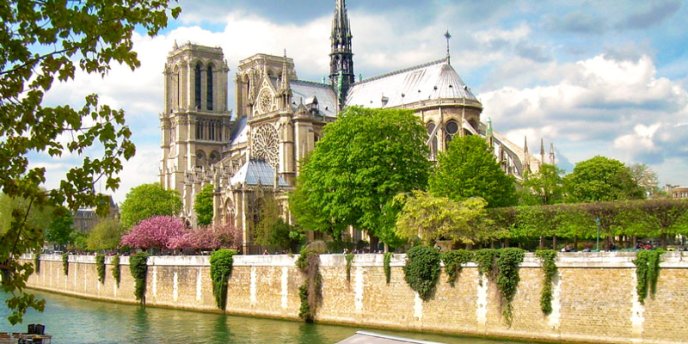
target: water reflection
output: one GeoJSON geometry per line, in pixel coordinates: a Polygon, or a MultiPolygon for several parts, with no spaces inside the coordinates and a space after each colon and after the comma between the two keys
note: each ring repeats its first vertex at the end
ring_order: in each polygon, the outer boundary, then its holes
{"type": "MultiPolygon", "coordinates": [[[[15,331],[26,332],[26,324],[37,323],[45,324],[47,333],[53,335],[53,344],[62,344],[161,343],[239,343],[271,343],[302,344],[335,343],[354,334],[357,329],[349,327],[307,324],[296,322],[262,319],[192,312],[99,302],[47,293],[39,293],[47,302],[45,313],[29,312],[24,319],[24,325],[11,327],[6,319],[9,312],[5,307],[0,307],[0,332],[15,331]]],[[[376,332],[446,343],[463,344],[471,343],[482,344],[510,343],[514,342],[462,338],[424,334],[383,331],[376,332]]],[[[6,295],[0,293],[0,302],[4,303],[6,295]]]]}

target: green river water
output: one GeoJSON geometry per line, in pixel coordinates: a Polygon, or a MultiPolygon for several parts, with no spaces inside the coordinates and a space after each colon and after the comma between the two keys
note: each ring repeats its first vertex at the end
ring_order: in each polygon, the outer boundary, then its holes
{"type": "MultiPolygon", "coordinates": [[[[100,302],[48,293],[35,292],[47,301],[45,312],[39,313],[31,310],[25,315],[23,325],[11,326],[6,319],[9,312],[4,302],[6,295],[0,293],[0,332],[26,332],[27,324],[40,323],[46,325],[46,333],[53,336],[52,344],[159,343],[300,343],[304,344],[335,343],[352,335],[358,330],[366,329],[340,326],[304,324],[299,322],[241,317],[166,309],[100,302]]],[[[368,330],[373,332],[437,342],[462,344],[471,343],[482,344],[517,343],[509,341],[499,341],[426,334],[377,330],[368,330]]]]}

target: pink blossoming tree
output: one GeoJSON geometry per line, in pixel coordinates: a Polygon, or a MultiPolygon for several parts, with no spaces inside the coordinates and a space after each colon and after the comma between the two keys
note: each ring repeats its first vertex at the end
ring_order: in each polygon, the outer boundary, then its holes
{"type": "Polygon", "coordinates": [[[179,238],[184,236],[187,232],[182,220],[176,217],[170,216],[156,216],[142,221],[137,225],[128,233],[122,237],[120,244],[123,246],[127,246],[146,250],[150,248],[159,249],[175,249],[174,244],[179,238]]]}

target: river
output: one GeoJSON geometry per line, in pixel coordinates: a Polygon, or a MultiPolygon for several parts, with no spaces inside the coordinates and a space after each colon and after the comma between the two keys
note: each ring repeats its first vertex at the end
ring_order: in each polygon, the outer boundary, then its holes
{"type": "MultiPolygon", "coordinates": [[[[40,323],[46,325],[46,333],[53,336],[52,344],[159,343],[295,343],[304,344],[335,343],[352,335],[361,328],[304,323],[289,321],[264,319],[155,308],[95,301],[49,293],[35,292],[38,296],[44,298],[47,303],[45,311],[41,313],[31,310],[25,315],[23,325],[11,326],[7,320],[8,310],[5,304],[6,294],[0,293],[1,304],[0,311],[0,332],[26,332],[27,324],[40,323]]],[[[517,342],[455,337],[439,335],[373,330],[369,330],[379,333],[445,343],[465,344],[469,343],[484,344],[513,343],[517,342]]]]}

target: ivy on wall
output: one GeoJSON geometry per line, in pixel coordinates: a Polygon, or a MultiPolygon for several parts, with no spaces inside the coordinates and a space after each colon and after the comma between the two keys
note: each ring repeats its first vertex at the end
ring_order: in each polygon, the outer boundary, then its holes
{"type": "Polygon", "coordinates": [[[494,249],[482,249],[473,252],[473,258],[478,267],[479,275],[481,278],[479,281],[480,285],[482,285],[482,276],[487,276],[488,280],[495,280],[495,261],[498,255],[498,251],[494,249]]]}
{"type": "Polygon", "coordinates": [[[407,253],[406,263],[404,267],[405,279],[411,289],[417,292],[422,300],[427,301],[432,297],[440,274],[440,254],[436,249],[426,246],[414,246],[407,253]]]}
{"type": "Polygon", "coordinates": [[[98,281],[102,284],[104,283],[105,277],[105,257],[101,254],[97,254],[95,258],[96,265],[98,277],[98,281]]]}
{"type": "Polygon", "coordinates": [[[462,270],[462,265],[467,263],[471,261],[473,257],[472,252],[467,250],[454,250],[452,251],[446,252],[441,255],[441,258],[445,266],[445,271],[447,275],[447,283],[454,287],[457,279],[462,270]]]}
{"type": "Polygon", "coordinates": [[[661,255],[665,252],[662,250],[644,250],[638,252],[636,258],[633,262],[636,267],[637,284],[636,289],[638,296],[638,300],[642,305],[648,294],[648,290],[652,297],[654,297],[660,269],[659,265],[661,260],[661,255]]]}
{"type": "Polygon", "coordinates": [[[523,261],[525,253],[524,250],[517,248],[504,248],[499,250],[498,257],[496,261],[496,267],[498,272],[497,279],[497,286],[500,293],[500,305],[502,308],[502,314],[507,324],[511,326],[513,318],[512,309],[512,302],[517,290],[518,284],[520,280],[519,271],[519,266],[523,261]]]}
{"type": "Polygon", "coordinates": [[[540,260],[544,274],[543,281],[543,285],[541,293],[540,304],[543,314],[548,315],[552,313],[552,282],[557,273],[557,267],[555,262],[557,254],[557,252],[553,250],[538,250],[535,254],[540,260]]]}
{"type": "Polygon", "coordinates": [[[351,276],[351,271],[352,263],[354,258],[354,254],[350,253],[349,253],[345,255],[346,261],[346,274],[347,282],[350,282],[351,276]]]}
{"type": "Polygon", "coordinates": [[[386,284],[389,284],[391,279],[391,269],[390,262],[391,264],[392,253],[390,252],[386,252],[384,253],[383,264],[383,268],[385,276],[386,284]]]}
{"type": "Polygon", "coordinates": [[[112,267],[112,273],[113,277],[115,280],[117,287],[119,287],[121,275],[120,274],[121,270],[120,269],[120,256],[118,255],[114,255],[111,261],[112,267]]]}
{"type": "Polygon", "coordinates": [[[219,309],[225,310],[226,306],[228,289],[228,281],[231,276],[233,267],[233,257],[238,251],[227,249],[219,249],[212,253],[210,260],[210,271],[212,282],[213,294],[215,298],[216,304],[219,309]]]}
{"type": "Polygon", "coordinates": [[[299,287],[300,304],[299,317],[309,323],[314,321],[318,309],[322,303],[322,276],[319,270],[320,260],[320,255],[318,250],[307,246],[302,249],[296,263],[297,268],[304,274],[304,283],[299,287]]]}
{"type": "Polygon", "coordinates": [[[68,275],[69,269],[69,254],[65,252],[62,255],[63,271],[64,275],[68,275]]]}
{"type": "Polygon", "coordinates": [[[145,305],[146,277],[147,279],[147,264],[148,254],[144,252],[140,252],[130,256],[129,262],[130,260],[130,271],[132,276],[135,280],[135,288],[134,293],[137,300],[139,300],[142,305],[145,305]]]}
{"type": "Polygon", "coordinates": [[[40,253],[36,252],[34,255],[34,271],[36,274],[40,273],[40,253]]]}

